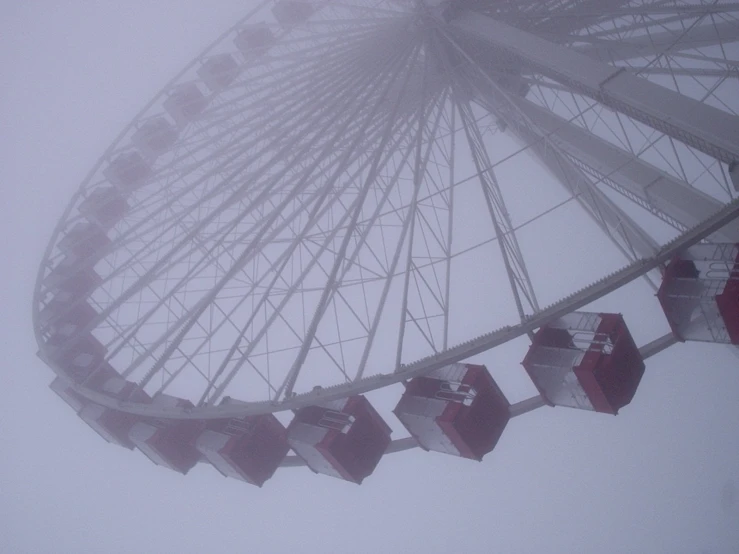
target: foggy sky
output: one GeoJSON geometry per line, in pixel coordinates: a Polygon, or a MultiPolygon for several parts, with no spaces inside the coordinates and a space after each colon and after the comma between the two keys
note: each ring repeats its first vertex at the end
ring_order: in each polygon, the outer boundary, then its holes
{"type": "MultiPolygon", "coordinates": [[[[496,450],[481,463],[416,450],[387,456],[363,485],[357,486],[298,468],[282,469],[261,489],[225,478],[202,463],[185,477],[154,465],[143,456],[105,443],[47,388],[53,373],[38,360],[30,319],[32,290],[40,258],[62,209],[90,167],[124,125],[155,92],[205,45],[245,12],[245,2],[222,0],[215,8],[195,0],[107,3],[78,0],[63,2],[0,2],[0,199],[3,212],[0,256],[4,269],[0,306],[2,310],[3,382],[0,388],[0,553],[244,552],[434,553],[438,552],[573,553],[739,553],[739,509],[725,500],[728,483],[739,482],[739,360],[725,346],[681,344],[647,361],[647,370],[633,402],[616,417],[559,408],[539,410],[511,421],[496,450]]],[[[654,302],[645,315],[643,305],[624,293],[601,304],[630,315],[636,329],[660,317],[654,302]]],[[[476,357],[495,373],[522,372],[520,358],[504,349],[476,357]]]]}

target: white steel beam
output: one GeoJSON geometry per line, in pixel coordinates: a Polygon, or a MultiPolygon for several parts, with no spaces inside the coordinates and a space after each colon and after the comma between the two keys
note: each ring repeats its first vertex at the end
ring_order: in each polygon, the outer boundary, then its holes
{"type": "MultiPolygon", "coordinates": [[[[726,21],[714,24],[708,22],[691,28],[687,30],[662,31],[611,40],[596,40],[591,44],[575,46],[577,51],[606,62],[615,62],[644,56],[649,57],[658,55],[665,52],[674,53],[694,48],[701,48],[719,45],[739,40],[739,23],[732,21],[726,21]]],[[[591,40],[586,36],[581,38],[586,41],[591,40]]]]}
{"type": "MultiPolygon", "coordinates": [[[[565,153],[609,179],[686,227],[691,227],[708,218],[721,208],[721,202],[694,188],[684,181],[665,172],[583,128],[525,99],[515,99],[516,105],[545,135],[565,153]]],[[[710,238],[717,241],[739,241],[739,221],[733,221],[710,238]]]]}
{"type": "Polygon", "coordinates": [[[566,47],[480,14],[465,12],[449,25],[461,35],[472,37],[483,41],[504,58],[517,60],[524,68],[544,75],[602,103],[721,161],[731,163],[739,159],[739,117],[730,114],[639,77],[624,68],[616,68],[566,47]]]}
{"type": "Polygon", "coordinates": [[[484,79],[478,78],[476,82],[477,102],[494,113],[500,114],[510,126],[510,131],[526,145],[555,176],[562,185],[571,193],[599,227],[604,231],[627,257],[649,257],[658,249],[658,245],[629,215],[625,213],[584,175],[582,169],[574,164],[554,141],[545,132],[538,128],[536,122],[519,110],[513,97],[504,93],[501,89],[493,90],[484,79]]]}
{"type": "Polygon", "coordinates": [[[621,6],[629,3],[629,0],[585,0],[573,4],[563,9],[550,12],[553,15],[548,20],[538,25],[537,29],[543,32],[561,35],[565,35],[589,26],[601,19],[604,13],[617,12],[621,6]]]}
{"type": "Polygon", "coordinates": [[[622,210],[584,175],[581,169],[574,165],[554,144],[540,141],[541,136],[524,124],[510,128],[536,155],[542,164],[556,176],[559,182],[569,190],[594,221],[629,259],[651,256],[658,248],[658,244],[626,213],[622,210]]]}

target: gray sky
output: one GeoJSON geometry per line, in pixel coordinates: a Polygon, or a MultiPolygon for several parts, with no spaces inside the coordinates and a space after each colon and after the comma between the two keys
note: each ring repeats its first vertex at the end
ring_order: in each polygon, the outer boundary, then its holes
{"type": "MultiPolygon", "coordinates": [[[[165,81],[244,11],[244,2],[222,0],[216,8],[195,0],[113,3],[76,0],[64,2],[0,2],[0,195],[3,212],[0,257],[6,269],[0,300],[5,383],[0,388],[0,551],[12,553],[53,552],[424,552],[576,552],[739,553],[739,510],[722,508],[722,494],[728,481],[739,483],[739,360],[723,346],[682,344],[648,361],[647,370],[634,402],[615,417],[559,408],[540,410],[511,421],[496,450],[480,463],[419,451],[388,455],[361,487],[297,468],[282,470],[261,489],[226,479],[207,466],[197,467],[184,477],[151,464],[144,456],[104,443],[47,388],[53,374],[37,359],[30,319],[32,286],[43,250],[61,210],[89,168],[125,124],[165,81]]],[[[628,313],[635,332],[661,317],[654,302],[647,313],[626,295],[605,301],[601,307],[628,313]]],[[[494,373],[521,372],[520,355],[504,351],[479,357],[494,373]]]]}

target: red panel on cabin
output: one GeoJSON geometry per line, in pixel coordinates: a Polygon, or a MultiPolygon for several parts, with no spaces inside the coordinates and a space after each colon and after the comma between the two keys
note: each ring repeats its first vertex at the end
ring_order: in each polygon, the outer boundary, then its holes
{"type": "Polygon", "coordinates": [[[135,445],[129,437],[130,431],[135,424],[139,422],[141,418],[138,416],[110,409],[94,404],[89,404],[82,409],[79,415],[84,421],[106,440],[124,447],[128,449],[133,449],[135,445]]]}
{"type": "Polygon", "coordinates": [[[738,253],[730,272],[729,273],[731,278],[729,278],[722,293],[716,296],[717,305],[732,344],[739,344],[739,272],[738,268],[739,260],[739,255],[738,253]]]}
{"type": "MultiPolygon", "coordinates": [[[[267,414],[236,419],[211,421],[207,425],[207,429],[228,438],[221,448],[217,452],[223,460],[231,466],[241,478],[248,482],[261,487],[274,473],[286,456],[289,449],[287,441],[287,432],[285,428],[273,414],[267,414]]],[[[211,456],[207,448],[198,449],[210,460],[211,456]]],[[[215,460],[210,461],[216,466],[215,460]]]]}
{"type": "Polygon", "coordinates": [[[644,372],[645,365],[637,347],[626,326],[622,316],[618,314],[581,314],[585,316],[598,316],[600,320],[597,329],[564,329],[548,326],[540,328],[535,335],[523,364],[544,400],[551,405],[566,405],[583,409],[586,395],[589,408],[599,412],[615,414],[632,400],[644,372]],[[575,346],[572,332],[594,333],[590,343],[582,347],[575,346]],[[561,396],[574,399],[583,394],[583,404],[566,404],[561,396]],[[563,380],[570,371],[577,379],[576,383],[563,380]],[[551,365],[544,360],[551,356],[551,365]],[[537,365],[543,365],[535,371],[537,365]],[[545,349],[552,349],[548,354],[545,349]]]}
{"type": "Polygon", "coordinates": [[[739,345],[739,279],[729,279],[722,293],[716,296],[716,302],[723,321],[732,344],[739,345]]]}
{"type": "Polygon", "coordinates": [[[300,409],[288,428],[288,436],[297,422],[328,430],[315,448],[343,478],[351,482],[360,483],[373,472],[390,443],[391,430],[363,395],[348,398],[340,413],[335,410],[318,406],[312,406],[300,409]],[[322,421],[335,420],[338,415],[347,420],[345,433],[340,429],[323,425],[322,421]]]}
{"type": "MultiPolygon", "coordinates": [[[[423,427],[427,433],[443,432],[462,457],[478,460],[494,449],[510,418],[509,403],[485,367],[481,365],[465,364],[467,370],[461,383],[453,389],[448,381],[435,377],[417,377],[408,382],[402,399],[396,407],[395,412],[402,420],[404,398],[416,397],[431,399],[435,402],[446,401],[446,406],[440,416],[433,418],[438,426],[423,427]],[[468,397],[468,401],[464,403],[464,397],[468,397]]],[[[437,437],[416,436],[422,445],[438,443],[437,437]]]]}
{"type": "MultiPolygon", "coordinates": [[[[162,465],[185,475],[201,458],[200,454],[195,445],[198,436],[205,430],[206,421],[194,419],[177,420],[159,419],[143,419],[131,429],[129,436],[135,445],[148,457],[158,465],[162,465]]],[[[175,406],[185,408],[192,408],[193,404],[187,400],[166,395],[160,395],[151,400],[154,404],[175,406]]]]}
{"type": "Polygon", "coordinates": [[[617,414],[618,410],[631,402],[645,370],[645,365],[640,353],[621,315],[600,313],[602,320],[597,330],[596,340],[600,337],[609,337],[613,346],[610,353],[600,346],[595,346],[588,350],[579,365],[574,368],[574,372],[596,411],[606,413],[617,414]]]}
{"type": "Polygon", "coordinates": [[[172,420],[147,423],[141,423],[132,429],[129,435],[138,448],[142,450],[150,459],[175,471],[185,474],[198,462],[201,456],[195,445],[196,439],[204,429],[204,422],[197,420],[172,420]],[[138,429],[141,424],[151,431],[146,433],[146,438],[140,441],[138,429]]]}
{"type": "Polygon", "coordinates": [[[439,420],[439,425],[452,440],[464,457],[481,460],[483,456],[493,450],[501,436],[510,418],[509,403],[484,366],[469,366],[469,370],[463,381],[463,385],[467,385],[477,392],[470,406],[457,402],[450,402],[439,420]]]}

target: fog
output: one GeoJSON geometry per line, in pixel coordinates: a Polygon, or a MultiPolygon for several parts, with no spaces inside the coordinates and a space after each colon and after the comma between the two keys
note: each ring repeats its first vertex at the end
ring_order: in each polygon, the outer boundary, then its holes
{"type": "MultiPolygon", "coordinates": [[[[4,276],[0,294],[4,380],[0,390],[0,551],[9,553],[248,552],[440,553],[445,552],[569,553],[574,552],[739,553],[739,511],[736,488],[739,478],[739,358],[723,345],[681,343],[650,359],[635,399],[615,417],[564,408],[543,408],[512,420],[495,450],[480,463],[417,450],[387,455],[361,487],[299,468],[282,468],[262,489],[225,478],[203,463],[184,476],[156,466],[139,453],[106,444],[47,388],[53,374],[35,355],[37,349],[31,323],[31,299],[38,266],[55,224],[80,181],[117,134],[162,85],[246,10],[243,2],[224,0],[213,7],[194,0],[112,3],[80,1],[0,3],[0,196],[4,276]]],[[[595,308],[625,313],[637,338],[657,336],[653,326],[662,319],[655,302],[644,307],[651,291],[639,283],[600,302],[595,308]]],[[[519,350],[503,349],[478,356],[503,383],[511,372],[521,373],[519,350]]],[[[515,401],[528,395],[514,380],[509,382],[515,401]]]]}

